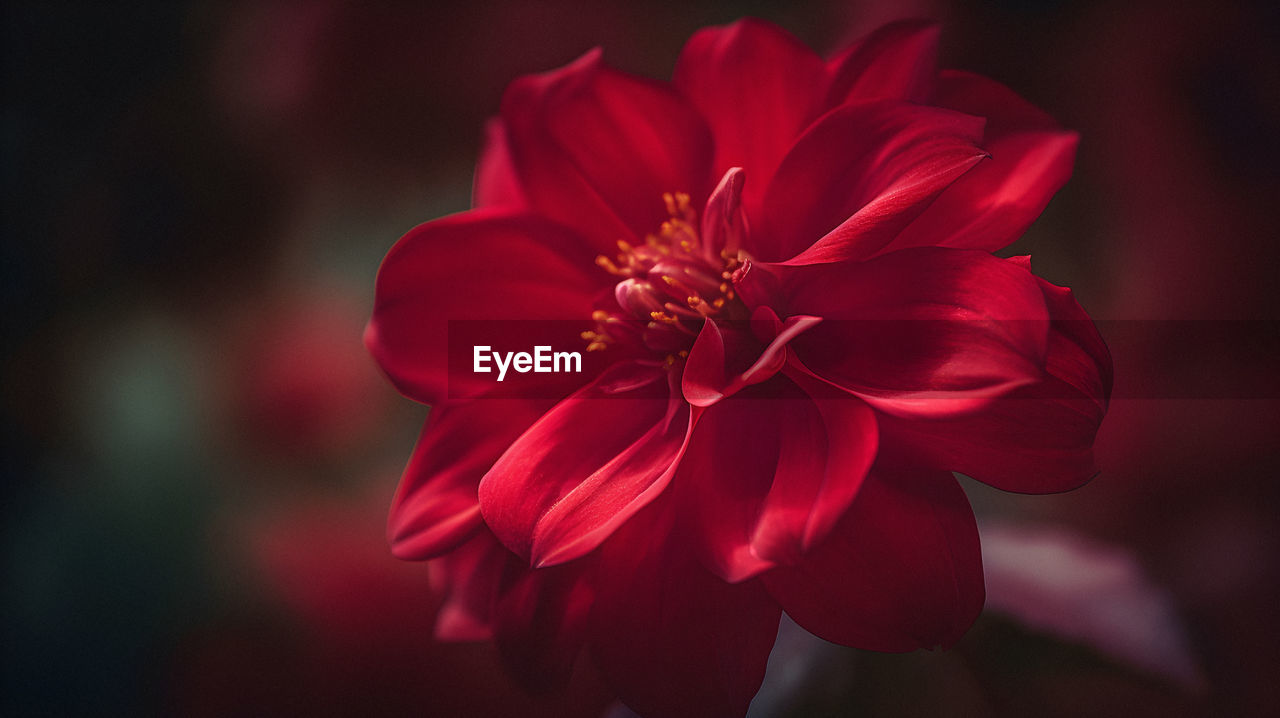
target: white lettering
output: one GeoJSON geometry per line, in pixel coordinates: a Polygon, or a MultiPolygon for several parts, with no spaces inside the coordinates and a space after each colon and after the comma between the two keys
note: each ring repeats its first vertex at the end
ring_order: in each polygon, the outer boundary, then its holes
{"type": "Polygon", "coordinates": [[[554,355],[553,371],[558,373],[565,372],[581,373],[582,369],[582,358],[580,352],[556,352],[554,355]],[[564,368],[561,370],[561,360],[564,359],[564,368]],[[574,368],[570,369],[570,363],[572,359],[574,368]]]}
{"type": "Polygon", "coordinates": [[[545,345],[534,346],[533,354],[526,352],[494,352],[490,346],[473,346],[473,372],[478,373],[490,373],[494,370],[488,365],[491,359],[497,369],[497,381],[503,382],[508,371],[513,368],[520,373],[582,373],[582,355],[578,352],[553,352],[552,347],[545,345]]]}
{"type": "Polygon", "coordinates": [[[506,361],[503,361],[504,355],[497,353],[493,354],[495,361],[499,371],[498,381],[500,382],[504,380],[508,368],[510,367],[512,359],[512,353],[508,351],[505,355],[506,361]]]}

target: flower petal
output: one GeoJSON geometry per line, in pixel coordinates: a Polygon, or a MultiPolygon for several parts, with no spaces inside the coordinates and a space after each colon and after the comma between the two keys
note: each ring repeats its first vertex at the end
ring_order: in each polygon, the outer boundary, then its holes
{"type": "Polygon", "coordinates": [[[934,203],[902,232],[885,251],[912,246],[949,246],[994,251],[1007,246],[1022,235],[1071,176],[1079,136],[1074,132],[1066,131],[1003,85],[979,76],[950,71],[942,75],[937,102],[943,106],[988,118],[984,147],[991,153],[991,159],[978,165],[943,192],[934,203]]]}
{"type": "Polygon", "coordinates": [[[1019,387],[1042,379],[1049,323],[1043,295],[1033,276],[1015,265],[982,252],[936,248],[916,248],[889,254],[866,262],[796,268],[788,278],[788,313],[823,316],[825,321],[791,341],[790,347],[798,363],[820,378],[861,397],[880,411],[906,417],[951,415],[972,411],[1019,387]]]}
{"type": "Polygon", "coordinates": [[[502,570],[510,553],[487,531],[481,531],[454,550],[428,563],[428,571],[432,587],[442,600],[436,619],[435,636],[442,640],[466,641],[487,640],[492,636],[491,622],[494,600],[502,570]]]}
{"type": "Polygon", "coordinates": [[[566,562],[586,554],[666,487],[686,444],[691,422],[689,407],[671,387],[665,368],[637,363],[617,364],[581,391],[559,403],[510,446],[481,481],[479,493],[484,520],[507,546],[539,567],[566,562]]]}
{"type": "Polygon", "coordinates": [[[765,381],[782,369],[786,362],[786,345],[796,336],[819,323],[822,318],[802,315],[791,316],[783,323],[769,307],[761,306],[756,309],[750,322],[711,319],[705,322],[691,350],[682,375],[682,394],[693,406],[708,406],[750,385],[765,381]]]}
{"type": "Polygon", "coordinates": [[[601,547],[598,578],[600,593],[592,614],[591,652],[604,677],[623,702],[642,715],[699,718],[721,716],[741,718],[759,688],[778,629],[780,610],[757,580],[729,585],[704,569],[675,530],[674,508],[665,496],[625,526],[601,547]]]}
{"type": "Polygon", "coordinates": [[[794,140],[816,115],[825,78],[822,58],[790,35],[772,24],[748,18],[723,27],[704,28],[693,35],[684,47],[675,67],[673,84],[707,120],[715,140],[714,168],[717,174],[731,167],[744,167],[753,180],[745,189],[744,201],[749,217],[756,218],[768,181],[794,140]]]}
{"type": "Polygon", "coordinates": [[[507,564],[503,572],[493,613],[495,643],[507,666],[531,693],[545,693],[563,689],[568,684],[576,660],[587,634],[589,611],[594,597],[587,570],[580,562],[548,568],[531,569],[524,560],[509,553],[507,564]]]}
{"type": "Polygon", "coordinates": [[[388,519],[387,534],[393,555],[404,560],[427,560],[450,551],[476,531],[482,524],[477,493],[479,481],[505,449],[549,407],[547,402],[496,400],[470,402],[454,406],[443,405],[433,408],[395,494],[388,519]]]}
{"type": "Polygon", "coordinates": [[[491,386],[480,377],[448,376],[448,325],[451,320],[581,319],[590,316],[593,295],[606,280],[593,270],[594,252],[569,230],[531,215],[500,209],[486,209],[462,213],[420,225],[409,232],[390,250],[378,273],[373,314],[364,337],[368,349],[401,392],[418,401],[435,404],[451,393],[455,398],[491,386]]]}
{"type": "Polygon", "coordinates": [[[874,413],[864,402],[847,395],[827,400],[814,399],[790,378],[779,376],[714,405],[702,414],[674,480],[681,506],[707,566],[724,580],[737,583],[777,564],[794,563],[816,543],[822,540],[853,500],[876,453],[877,435],[874,413]]]}
{"type": "Polygon", "coordinates": [[[935,78],[940,26],[932,22],[915,20],[897,22],[882,27],[828,61],[827,70],[830,78],[826,98],[827,108],[870,99],[888,98],[922,102],[931,95],[935,78]]]}
{"type": "Polygon", "coordinates": [[[982,565],[976,523],[964,493],[954,477],[945,473],[889,473],[877,468],[868,475],[851,507],[829,537],[796,566],[776,568],[761,578],[792,619],[819,637],[839,644],[877,651],[901,652],[954,644],[980,614],[984,597],[982,565]]]}
{"type": "Polygon", "coordinates": [[[485,140],[477,165],[472,194],[472,204],[473,208],[492,207],[524,207],[526,203],[519,183],[519,179],[511,157],[506,130],[501,118],[492,118],[485,124],[485,140]]]}
{"type": "Polygon", "coordinates": [[[765,193],[762,222],[753,226],[751,253],[758,259],[796,265],[866,257],[876,252],[924,210],[938,194],[987,155],[978,146],[983,130],[983,119],[947,110],[894,101],[877,101],[841,107],[828,113],[806,130],[780,164],[765,193]]]}
{"type": "Polygon", "coordinates": [[[740,167],[732,167],[726,172],[708,200],[701,224],[702,250],[705,258],[718,264],[723,253],[736,256],[747,233],[747,223],[742,203],[742,196],[745,185],[745,171],[740,167]]]}
{"type": "Polygon", "coordinates": [[[933,102],[939,106],[988,118],[987,130],[989,134],[1000,135],[1029,130],[1057,130],[1061,127],[1051,116],[1026,100],[1005,85],[980,75],[959,70],[944,70],[939,73],[933,102]]]}
{"type": "Polygon", "coordinates": [[[905,420],[890,416],[880,416],[882,432],[881,462],[897,466],[955,470],[1004,490],[1028,493],[1064,492],[1085,483],[1097,473],[1092,447],[1110,397],[1112,368],[1110,355],[1095,326],[1068,290],[1037,278],[1051,313],[1045,380],[1016,390],[968,416],[931,420],[905,420]]]}
{"type": "Polygon", "coordinates": [[[577,230],[596,243],[599,251],[611,251],[617,238],[636,239],[657,228],[667,218],[662,193],[684,190],[703,202],[711,181],[711,141],[702,119],[668,86],[605,67],[596,49],[559,71],[516,79],[503,98],[502,115],[508,127],[511,152],[529,203],[541,213],[577,230]]]}

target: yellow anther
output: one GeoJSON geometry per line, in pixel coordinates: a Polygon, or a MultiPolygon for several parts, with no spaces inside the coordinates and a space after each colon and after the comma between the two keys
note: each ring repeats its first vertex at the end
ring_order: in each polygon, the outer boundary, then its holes
{"type": "Polygon", "coordinates": [[[603,343],[599,342],[592,342],[587,347],[587,351],[590,352],[597,351],[601,351],[607,349],[607,345],[603,343]]]}
{"type": "Polygon", "coordinates": [[[618,275],[622,275],[623,273],[616,265],[613,261],[603,255],[598,255],[595,260],[595,263],[599,266],[612,274],[618,275]]]}
{"type": "Polygon", "coordinates": [[[699,293],[679,280],[669,276],[664,275],[662,278],[664,282],[668,285],[687,295],[695,296],[699,293]]]}
{"type": "Polygon", "coordinates": [[[718,288],[722,294],[726,294],[730,293],[731,289],[730,285],[727,283],[721,283],[718,288]]]}
{"type": "Polygon", "coordinates": [[[597,322],[604,322],[609,321],[610,315],[607,311],[603,310],[595,310],[592,314],[592,319],[597,322]]]}
{"type": "Polygon", "coordinates": [[[682,350],[678,352],[677,351],[677,356],[681,358],[687,358],[689,354],[690,353],[686,350],[682,350]]]}
{"type": "Polygon", "coordinates": [[[662,197],[668,213],[674,217],[677,213],[677,205],[676,198],[670,193],[664,193],[662,197]]]}
{"type": "Polygon", "coordinates": [[[725,305],[725,298],[718,298],[712,302],[712,306],[717,310],[721,308],[725,305]]]}
{"type": "Polygon", "coordinates": [[[619,249],[625,254],[629,254],[633,249],[631,245],[627,242],[625,240],[619,239],[616,243],[619,249]]]}
{"type": "Polygon", "coordinates": [[[588,330],[580,333],[580,337],[585,341],[591,342],[596,340],[597,336],[596,332],[588,330]]]}

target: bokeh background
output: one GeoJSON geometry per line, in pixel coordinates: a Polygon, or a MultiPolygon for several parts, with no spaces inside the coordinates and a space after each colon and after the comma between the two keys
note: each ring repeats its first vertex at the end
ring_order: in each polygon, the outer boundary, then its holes
{"type": "Polygon", "coordinates": [[[527,696],[505,678],[489,648],[431,641],[435,604],[424,566],[392,560],[382,538],[386,507],[427,410],[395,395],[359,343],[381,255],[413,224],[466,208],[481,126],[514,76],[559,66],[598,44],[619,68],[667,79],[683,41],[697,28],[753,14],[777,22],[823,53],[895,17],[924,16],[943,20],[942,62],[1004,81],[1082,135],[1076,175],[1012,253],[1032,253],[1038,273],[1071,288],[1098,319],[1116,355],[1117,397],[1097,443],[1102,473],[1085,489],[1054,497],[1012,497],[966,482],[981,521],[988,564],[989,610],[954,651],[890,656],[837,648],[785,631],[753,715],[1262,715],[1279,704],[1280,454],[1276,323],[1225,324],[1230,342],[1199,341],[1220,319],[1280,320],[1280,15],[1274,2],[1071,2],[1048,0],[809,2],[568,2],[363,3],[354,0],[82,2],[21,0],[5,3],[2,428],[3,442],[3,714],[625,715],[589,677],[568,696],[527,696]]]}

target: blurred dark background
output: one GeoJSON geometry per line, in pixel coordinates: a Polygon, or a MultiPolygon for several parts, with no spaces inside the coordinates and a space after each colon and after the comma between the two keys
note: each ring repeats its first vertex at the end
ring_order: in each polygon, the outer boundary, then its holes
{"type": "Polygon", "coordinates": [[[923,15],[943,21],[942,65],[980,72],[1007,84],[1083,135],[1074,178],[1013,252],[1033,254],[1037,273],[1068,287],[1103,325],[1116,358],[1117,399],[1099,437],[1100,477],[1077,493],[1015,498],[966,483],[983,524],[1070,537],[1080,551],[1050,554],[1046,570],[1114,552],[1153,602],[1157,638],[1130,637],[1123,651],[1088,622],[1121,602],[1067,580],[1055,587],[1075,625],[1038,626],[1014,609],[987,614],[953,652],[890,656],[824,649],[802,679],[770,686],[772,712],[787,715],[1255,715],[1280,703],[1280,622],[1272,604],[1280,588],[1274,324],[1254,324],[1259,341],[1209,347],[1188,338],[1184,320],[1279,319],[1280,15],[1274,2],[1070,2],[1049,0],[812,2],[470,2],[447,5],[348,1],[98,3],[17,1],[4,4],[3,404],[3,714],[598,714],[609,698],[589,684],[569,697],[524,698],[483,646],[434,644],[429,638],[435,604],[422,566],[392,560],[382,538],[385,509],[427,409],[398,397],[380,377],[359,343],[381,255],[413,224],[466,208],[481,126],[515,75],[557,67],[598,44],[616,67],[665,79],[693,30],[751,14],[777,22],[825,54],[887,20],[923,15]],[[1225,381],[1223,395],[1175,391],[1209,376],[1225,381]]]}

